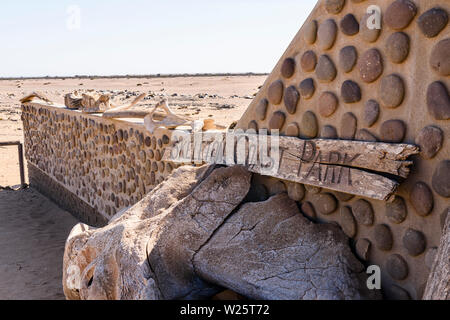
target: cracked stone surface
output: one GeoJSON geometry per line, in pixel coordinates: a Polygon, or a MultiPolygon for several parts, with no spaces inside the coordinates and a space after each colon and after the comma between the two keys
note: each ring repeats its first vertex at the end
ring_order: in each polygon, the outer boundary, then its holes
{"type": "Polygon", "coordinates": [[[204,167],[181,167],[137,204],[128,210],[116,215],[106,227],[97,230],[80,223],[73,229],[66,243],[63,268],[63,285],[67,299],[135,299],[140,300],[201,299],[208,298],[227,288],[249,298],[268,299],[352,299],[375,298],[364,291],[366,278],[363,267],[350,251],[348,239],[338,227],[333,225],[314,225],[301,215],[294,201],[289,199],[286,193],[279,194],[264,202],[241,204],[250,189],[251,174],[242,167],[220,168],[204,167]]]}
{"type": "Polygon", "coordinates": [[[232,215],[194,257],[194,265],[200,277],[210,282],[230,289],[252,299],[281,299],[286,300],[309,299],[354,299],[377,298],[365,290],[365,275],[363,265],[355,258],[348,245],[348,239],[339,227],[331,224],[316,225],[301,215],[295,202],[284,193],[276,195],[264,202],[246,204],[237,212],[232,215]]]}

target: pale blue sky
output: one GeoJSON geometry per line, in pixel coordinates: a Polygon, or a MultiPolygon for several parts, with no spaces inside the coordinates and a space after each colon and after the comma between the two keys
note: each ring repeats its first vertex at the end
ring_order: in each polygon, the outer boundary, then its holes
{"type": "Polygon", "coordinates": [[[21,76],[68,76],[77,74],[96,75],[128,74],[246,72],[270,72],[315,5],[316,0],[193,0],[189,1],[173,0],[71,0],[16,0],[2,2],[0,9],[0,37],[2,44],[0,52],[0,77],[21,76]],[[81,8],[81,29],[71,31],[66,25],[69,15],[67,11],[72,4],[81,8]]]}

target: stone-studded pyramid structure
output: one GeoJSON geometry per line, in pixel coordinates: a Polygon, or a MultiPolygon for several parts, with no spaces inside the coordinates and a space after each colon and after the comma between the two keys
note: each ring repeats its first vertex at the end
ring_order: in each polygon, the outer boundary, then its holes
{"type": "Polygon", "coordinates": [[[304,138],[321,138],[418,144],[421,148],[420,156],[414,157],[413,171],[408,179],[402,182],[394,201],[390,203],[353,197],[348,195],[263,177],[255,178],[258,192],[263,197],[285,190],[299,205],[303,213],[313,220],[339,223],[351,240],[351,244],[358,256],[369,265],[375,264],[381,267],[383,289],[386,297],[396,299],[408,298],[421,299],[439,242],[443,223],[449,211],[450,200],[450,101],[448,89],[450,85],[450,29],[449,24],[450,0],[320,0],[239,122],[237,128],[279,129],[282,134],[304,138]],[[376,11],[372,4],[379,7],[381,15],[381,28],[372,28],[376,23],[376,11]]]}

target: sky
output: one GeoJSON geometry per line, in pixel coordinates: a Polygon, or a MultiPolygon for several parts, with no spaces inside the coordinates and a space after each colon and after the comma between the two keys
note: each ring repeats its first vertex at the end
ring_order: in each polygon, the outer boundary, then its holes
{"type": "Polygon", "coordinates": [[[158,0],[52,0],[17,0],[2,2],[0,10],[0,37],[2,44],[0,51],[0,77],[64,76],[83,75],[171,74],[192,73],[242,73],[246,72],[267,73],[271,71],[315,5],[316,0],[158,0]]]}

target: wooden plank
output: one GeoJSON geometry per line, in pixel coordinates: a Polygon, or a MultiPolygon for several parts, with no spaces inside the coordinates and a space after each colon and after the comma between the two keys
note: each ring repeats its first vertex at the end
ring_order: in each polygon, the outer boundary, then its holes
{"type": "MultiPolygon", "coordinates": [[[[307,162],[287,157],[282,157],[280,163],[279,169],[269,176],[285,180],[295,182],[359,196],[374,199],[386,201],[396,192],[399,184],[393,180],[383,176],[347,166],[324,164],[317,162],[307,162]]],[[[247,166],[248,170],[252,172],[264,175],[267,172],[260,164],[247,166]]]]}
{"type": "Polygon", "coordinates": [[[412,145],[402,144],[395,144],[372,142],[355,141],[318,139],[314,140],[304,140],[291,137],[280,137],[280,149],[285,151],[294,158],[298,158],[308,162],[311,161],[327,164],[337,164],[348,165],[351,161],[351,166],[364,169],[387,173],[406,178],[409,174],[411,161],[404,161],[410,156],[418,153],[418,147],[412,145]]]}
{"type": "Polygon", "coordinates": [[[20,173],[21,185],[23,188],[26,184],[25,183],[24,161],[23,152],[23,146],[21,142],[19,141],[10,141],[6,142],[0,142],[0,147],[7,146],[17,146],[18,148],[18,153],[19,167],[20,173]]]}
{"type": "Polygon", "coordinates": [[[9,146],[20,145],[20,141],[10,141],[6,142],[0,142],[0,146],[9,146]]]}
{"type": "Polygon", "coordinates": [[[222,132],[201,132],[185,136],[181,143],[176,143],[164,153],[165,161],[172,161],[180,163],[215,163],[228,165],[243,164],[252,172],[294,182],[310,185],[378,200],[388,200],[396,191],[399,184],[394,180],[377,173],[386,173],[401,177],[407,177],[409,173],[409,167],[413,162],[405,160],[410,156],[419,152],[416,146],[404,144],[393,144],[370,142],[318,139],[312,140],[305,140],[293,137],[272,137],[264,144],[260,144],[268,136],[261,136],[253,134],[233,134],[222,132]],[[278,148],[279,153],[273,159],[272,148],[278,148]],[[244,146],[239,153],[237,145],[242,143],[244,146]],[[269,159],[268,163],[264,158],[269,159]]]}
{"type": "Polygon", "coordinates": [[[18,146],[18,150],[19,166],[21,182],[21,186],[24,187],[25,185],[25,179],[24,164],[23,149],[23,145],[20,143],[18,146]]]}
{"type": "MultiPolygon", "coordinates": [[[[114,111],[107,111],[102,114],[102,117],[107,118],[144,118],[149,114],[149,110],[120,110],[116,111],[112,110],[114,111]]],[[[162,116],[161,114],[160,119],[162,116]]]]}

